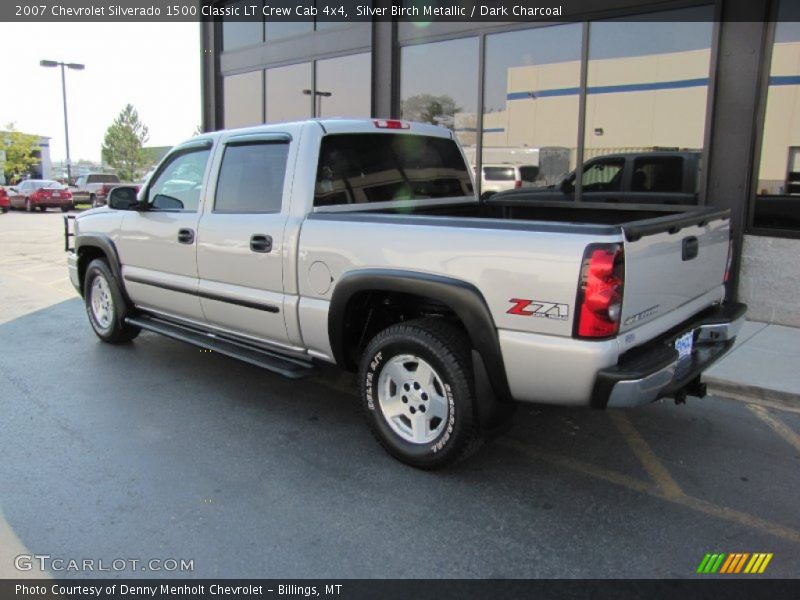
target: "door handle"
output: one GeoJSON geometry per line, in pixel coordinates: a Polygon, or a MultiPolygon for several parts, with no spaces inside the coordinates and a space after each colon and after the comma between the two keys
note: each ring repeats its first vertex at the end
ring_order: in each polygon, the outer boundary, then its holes
{"type": "Polygon", "coordinates": [[[179,243],[186,244],[191,244],[194,242],[195,234],[193,230],[187,228],[179,229],[177,238],[179,243]]]}
{"type": "Polygon", "coordinates": [[[253,234],[250,239],[250,247],[251,251],[261,253],[269,253],[272,249],[272,240],[271,236],[263,234],[253,234]]]}

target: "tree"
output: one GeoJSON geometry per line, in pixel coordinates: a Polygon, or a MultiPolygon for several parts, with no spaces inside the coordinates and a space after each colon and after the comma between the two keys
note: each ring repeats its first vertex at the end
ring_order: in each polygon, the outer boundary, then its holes
{"type": "Polygon", "coordinates": [[[103,160],[110,166],[116,170],[120,178],[125,181],[134,181],[147,165],[147,156],[142,147],[149,139],[149,130],[139,119],[138,113],[131,104],[127,104],[106,132],[102,149],[103,160]]]}
{"type": "Polygon", "coordinates": [[[408,98],[402,102],[402,113],[404,118],[409,120],[430,123],[447,127],[452,129],[454,125],[454,114],[462,110],[456,104],[453,98],[448,95],[434,96],[430,94],[419,94],[408,98]]]}
{"type": "Polygon", "coordinates": [[[5,126],[5,131],[0,132],[0,148],[6,153],[6,161],[4,165],[4,173],[7,182],[15,181],[30,173],[30,168],[39,162],[38,153],[40,149],[38,136],[16,131],[14,123],[10,123],[5,126]]]}

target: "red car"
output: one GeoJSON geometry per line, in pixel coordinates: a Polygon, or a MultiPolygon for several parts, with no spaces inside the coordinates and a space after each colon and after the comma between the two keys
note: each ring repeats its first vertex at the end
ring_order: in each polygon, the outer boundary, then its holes
{"type": "Polygon", "coordinates": [[[8,189],[11,193],[10,200],[10,208],[23,208],[30,213],[37,208],[43,212],[48,208],[60,208],[62,212],[66,212],[73,208],[73,200],[71,191],[65,186],[53,180],[30,179],[22,182],[16,186],[8,189]]]}
{"type": "Polygon", "coordinates": [[[0,186],[0,212],[5,213],[9,211],[10,207],[10,199],[8,194],[6,190],[3,186],[0,186]]]}

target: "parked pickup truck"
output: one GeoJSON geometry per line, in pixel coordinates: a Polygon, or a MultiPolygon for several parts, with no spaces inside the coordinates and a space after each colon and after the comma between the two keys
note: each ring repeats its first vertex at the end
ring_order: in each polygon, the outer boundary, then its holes
{"type": "Polygon", "coordinates": [[[73,196],[75,203],[88,203],[93,207],[102,206],[106,204],[107,197],[109,192],[116,187],[123,185],[134,185],[133,183],[121,182],[119,178],[116,174],[102,173],[92,173],[78,177],[72,191],[73,196]]]}
{"type": "Polygon", "coordinates": [[[111,192],[109,206],[85,212],[74,220],[68,264],[71,281],[83,297],[90,324],[101,341],[127,343],[143,330],[156,332],[296,378],[312,374],[320,361],[358,372],[364,413],[377,439],[394,457],[421,468],[440,467],[468,455],[484,437],[499,431],[510,418],[515,401],[604,408],[635,406],[661,398],[703,394],[700,373],[730,348],[743,320],[744,305],[724,303],[724,281],[729,250],[729,214],[714,208],[478,201],[471,172],[451,131],[434,126],[390,120],[315,120],[204,134],[172,149],[137,196],[133,187],[119,187],[111,192]]]}
{"type": "MultiPolygon", "coordinates": [[[[624,203],[698,205],[698,195],[701,160],[701,153],[697,151],[653,151],[606,155],[585,161],[582,172],[582,201],[624,203]]],[[[576,177],[574,170],[557,185],[507,192],[513,194],[524,194],[532,201],[575,201],[576,177]]]]}

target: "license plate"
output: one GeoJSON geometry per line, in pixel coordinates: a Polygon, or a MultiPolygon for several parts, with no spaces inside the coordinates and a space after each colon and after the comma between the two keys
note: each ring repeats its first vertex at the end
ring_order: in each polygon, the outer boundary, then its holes
{"type": "Polygon", "coordinates": [[[674,347],[678,352],[680,360],[690,356],[693,348],[693,331],[689,331],[675,340],[674,347]]]}
{"type": "Polygon", "coordinates": [[[54,198],[61,198],[61,194],[57,192],[55,193],[53,193],[52,196],[54,198]]]}

